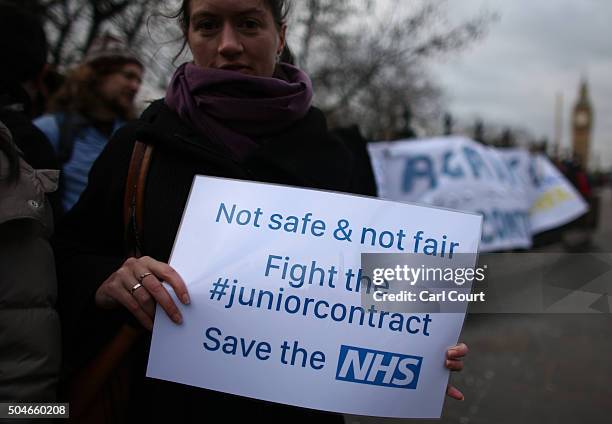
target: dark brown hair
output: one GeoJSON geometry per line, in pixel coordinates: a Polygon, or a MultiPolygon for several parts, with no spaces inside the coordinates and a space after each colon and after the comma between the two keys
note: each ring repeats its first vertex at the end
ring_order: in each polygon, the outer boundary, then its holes
{"type": "MultiPolygon", "coordinates": [[[[187,34],[189,30],[191,10],[191,0],[183,0],[180,9],[170,18],[176,18],[183,33],[183,43],[181,48],[177,55],[174,58],[175,61],[183,52],[187,44],[187,34]]],[[[278,31],[285,23],[290,10],[290,0],[264,0],[271,12],[278,31]]],[[[281,55],[281,60],[285,62],[293,64],[294,60],[293,56],[286,42],[284,49],[281,55]]]]}
{"type": "MultiPolygon", "coordinates": [[[[97,88],[106,76],[120,71],[123,66],[134,61],[123,58],[118,58],[110,57],[97,59],[93,62],[79,65],[67,75],[62,85],[54,96],[49,101],[49,112],[78,112],[89,118],[94,118],[94,112],[100,100],[97,88]]],[[[134,119],[135,111],[126,111],[125,116],[119,116],[123,119],[134,119]]]]}

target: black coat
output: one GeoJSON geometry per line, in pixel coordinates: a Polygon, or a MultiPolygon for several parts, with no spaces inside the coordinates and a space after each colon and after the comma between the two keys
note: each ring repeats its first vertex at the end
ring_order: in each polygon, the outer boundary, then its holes
{"type": "MultiPolygon", "coordinates": [[[[181,121],[161,100],[151,105],[139,120],[126,126],[117,132],[92,168],[88,186],[75,206],[66,216],[58,232],[55,243],[60,285],[60,302],[67,343],[66,354],[69,361],[77,365],[106,343],[121,324],[131,320],[126,311],[120,310],[111,312],[97,310],[94,305],[95,291],[106,278],[119,268],[125,259],[122,222],[124,187],[134,143],[138,140],[155,146],[146,184],[144,207],[143,253],[163,262],[168,261],[194,176],[198,174],[371,195],[375,194],[371,177],[369,161],[363,161],[363,146],[353,145],[349,148],[344,142],[329,133],[322,112],[312,107],[306,116],[281,134],[261,141],[261,147],[242,164],[232,161],[222,146],[214,144],[181,121]]],[[[146,408],[156,420],[165,415],[179,421],[202,418],[209,413],[207,407],[224,408],[227,414],[245,417],[260,413],[267,417],[291,417],[295,415],[311,414],[317,417],[330,415],[251,400],[171,383],[145,379],[138,392],[146,406],[135,411],[141,419],[146,419],[146,408]]],[[[139,370],[141,380],[145,368],[139,370]]]]}

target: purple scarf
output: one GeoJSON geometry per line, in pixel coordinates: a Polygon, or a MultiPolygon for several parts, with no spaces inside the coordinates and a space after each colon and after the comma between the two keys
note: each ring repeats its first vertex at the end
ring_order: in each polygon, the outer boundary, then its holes
{"type": "Polygon", "coordinates": [[[177,68],[166,94],[165,103],[182,118],[215,142],[226,146],[237,160],[241,161],[258,147],[257,140],[263,137],[279,133],[306,115],[310,107],[312,98],[312,84],[308,76],[296,67],[283,63],[278,65],[275,77],[270,78],[245,75],[239,72],[208,68],[204,69],[189,62],[177,68]]]}

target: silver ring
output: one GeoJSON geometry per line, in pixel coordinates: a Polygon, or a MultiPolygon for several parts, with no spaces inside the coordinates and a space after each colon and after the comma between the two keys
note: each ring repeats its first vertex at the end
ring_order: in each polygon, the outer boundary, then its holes
{"type": "Polygon", "coordinates": [[[152,275],[152,273],[151,272],[147,272],[145,273],[140,275],[138,279],[139,283],[143,283],[141,282],[148,276],[152,275]]]}
{"type": "Polygon", "coordinates": [[[144,286],[140,283],[138,283],[134,285],[130,290],[130,294],[133,295],[136,290],[144,286]]]}

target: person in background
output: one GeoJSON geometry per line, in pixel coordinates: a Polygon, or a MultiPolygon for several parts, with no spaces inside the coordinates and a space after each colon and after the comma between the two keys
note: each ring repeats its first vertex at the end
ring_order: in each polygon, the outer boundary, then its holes
{"type": "Polygon", "coordinates": [[[25,159],[38,166],[52,167],[54,163],[53,151],[40,131],[32,125],[29,118],[37,99],[45,93],[39,93],[46,63],[46,39],[41,25],[36,18],[14,7],[0,3],[0,48],[10,66],[0,66],[0,86],[3,100],[1,116],[6,122],[0,122],[0,402],[52,402],[57,400],[57,390],[61,361],[60,319],[56,310],[57,286],[54,257],[49,241],[53,228],[53,215],[48,197],[57,187],[60,171],[51,169],[35,170],[25,159]]]}
{"type": "Polygon", "coordinates": [[[52,147],[43,133],[30,122],[42,113],[47,99],[47,89],[45,83],[47,64],[47,51],[46,36],[40,23],[36,17],[11,4],[0,1],[1,10],[0,19],[0,52],[3,58],[3,63],[0,67],[0,119],[11,131],[13,141],[22,152],[25,160],[35,169],[59,169],[59,165],[52,147]]]}
{"type": "Polygon", "coordinates": [[[139,57],[125,46],[121,40],[109,34],[104,34],[93,42],[82,63],[67,75],[62,86],[49,102],[49,113],[34,121],[35,125],[45,133],[54,148],[63,171],[60,183],[60,190],[64,212],[70,210],[76,202],[87,184],[90,168],[102,151],[113,133],[128,121],[136,117],[134,101],[142,81],[144,67],[139,57]]]}

